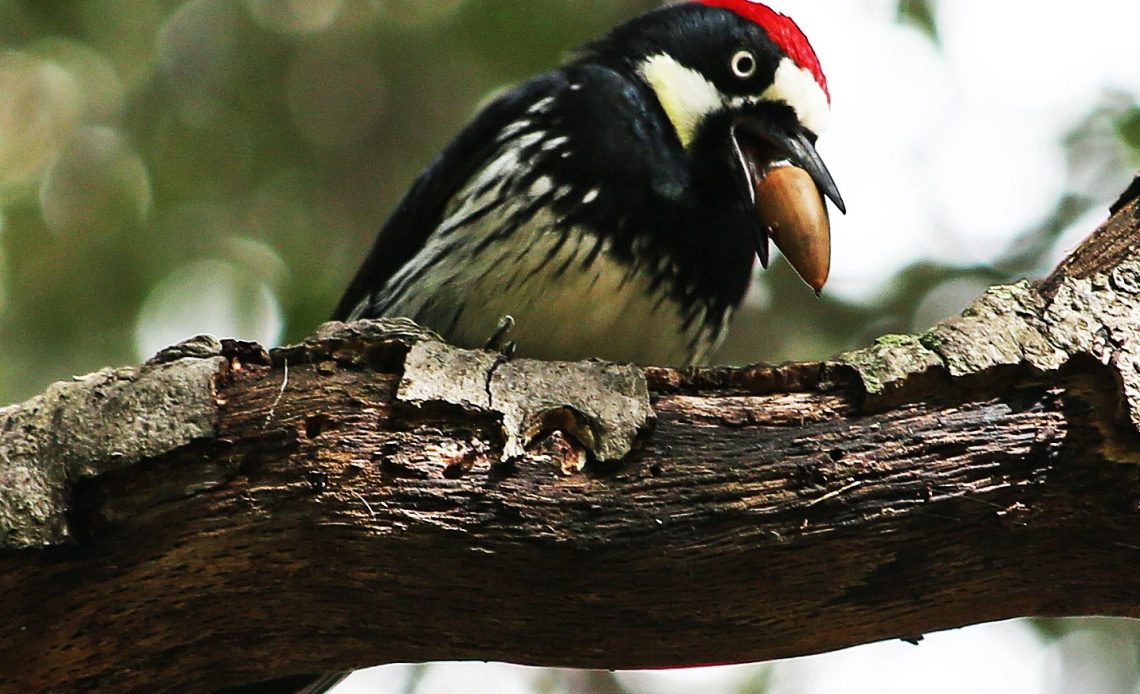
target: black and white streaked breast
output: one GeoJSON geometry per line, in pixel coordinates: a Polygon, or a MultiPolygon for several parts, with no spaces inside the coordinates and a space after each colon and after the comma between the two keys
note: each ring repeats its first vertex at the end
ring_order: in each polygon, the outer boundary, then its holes
{"type": "MultiPolygon", "coordinates": [[[[501,126],[483,164],[449,200],[440,220],[416,254],[354,309],[348,318],[405,316],[431,328],[456,345],[471,347],[483,346],[503,315],[513,315],[516,324],[507,337],[518,344],[518,356],[546,359],[575,360],[596,357],[615,361],[676,366],[701,363],[724,334],[733,303],[703,292],[696,278],[685,271],[685,262],[663,244],[660,225],[680,221],[663,209],[650,215],[634,213],[644,207],[623,198],[645,202],[645,195],[631,193],[626,186],[644,186],[640,181],[611,181],[597,174],[590,143],[578,143],[566,123],[584,89],[581,81],[566,79],[532,102],[524,112],[501,126]]],[[[699,228],[682,231],[699,235],[699,228]]]]}

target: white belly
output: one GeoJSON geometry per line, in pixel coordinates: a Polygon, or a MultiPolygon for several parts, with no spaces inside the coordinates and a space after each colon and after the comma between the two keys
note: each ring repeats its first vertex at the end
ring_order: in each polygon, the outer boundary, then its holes
{"type": "Polygon", "coordinates": [[[576,360],[594,357],[638,364],[683,366],[702,362],[722,331],[722,324],[710,329],[700,308],[695,316],[686,316],[680,304],[666,297],[666,287],[652,287],[647,269],[635,269],[619,261],[603,247],[592,261],[582,266],[599,241],[595,235],[575,229],[565,232],[550,231],[554,220],[542,211],[505,241],[494,241],[478,254],[468,252],[477,240],[495,228],[490,221],[483,231],[476,225],[464,227],[462,245],[452,236],[434,236],[410,266],[429,264],[431,271],[421,275],[412,290],[406,291],[385,311],[389,315],[410,317],[442,333],[450,342],[469,347],[483,346],[504,314],[515,317],[515,326],[505,338],[517,343],[519,356],[547,359],[576,360]],[[558,246],[564,232],[567,240],[558,246]]]}

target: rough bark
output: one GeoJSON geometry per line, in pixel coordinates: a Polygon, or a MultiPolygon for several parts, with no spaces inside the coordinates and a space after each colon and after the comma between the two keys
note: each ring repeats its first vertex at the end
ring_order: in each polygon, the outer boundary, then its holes
{"type": "Polygon", "coordinates": [[[1002,618],[1096,614],[1140,617],[1140,208],[1133,200],[1046,281],[991,289],[966,312],[921,336],[886,337],[870,348],[823,363],[688,371],[512,362],[444,346],[407,323],[330,324],[303,345],[267,353],[256,345],[198,340],[169,350],[138,370],[104,371],[0,413],[0,690],[207,690],[296,673],[435,659],[492,659],[552,666],[626,668],[751,661],[804,654],[1002,618]]]}

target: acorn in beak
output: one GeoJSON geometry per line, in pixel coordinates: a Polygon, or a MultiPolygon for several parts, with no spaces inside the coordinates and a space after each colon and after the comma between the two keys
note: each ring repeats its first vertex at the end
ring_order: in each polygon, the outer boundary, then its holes
{"type": "Polygon", "coordinates": [[[804,281],[819,295],[828,278],[830,267],[830,224],[824,196],[831,199],[839,210],[845,214],[845,205],[831,176],[815,149],[813,136],[800,126],[786,128],[767,119],[742,118],[733,126],[732,135],[748,184],[758,218],[757,254],[765,268],[769,259],[768,240],[772,241],[804,281]]]}

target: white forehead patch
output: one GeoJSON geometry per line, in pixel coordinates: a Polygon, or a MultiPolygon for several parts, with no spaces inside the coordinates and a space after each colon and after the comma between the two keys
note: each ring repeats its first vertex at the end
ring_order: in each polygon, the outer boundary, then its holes
{"type": "Polygon", "coordinates": [[[702,121],[709,115],[725,107],[724,98],[717,88],[699,72],[685,66],[666,54],[657,54],[644,59],[639,69],[642,76],[654,91],[673,126],[682,144],[687,149],[702,121]]]}
{"type": "Polygon", "coordinates": [[[815,78],[811,71],[797,66],[790,58],[784,58],[778,66],[773,83],[761,96],[761,100],[785,103],[794,109],[801,124],[818,136],[826,127],[830,114],[830,105],[827,95],[815,78]]]}

